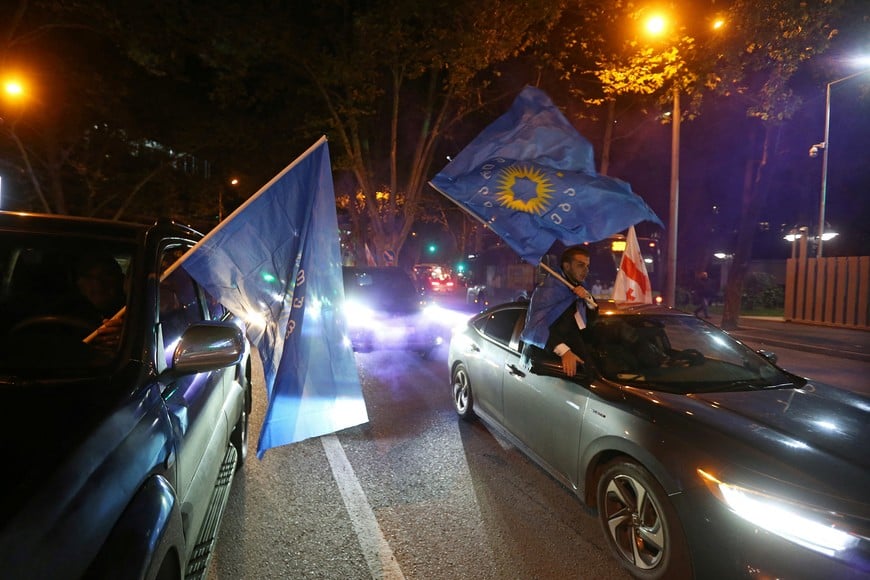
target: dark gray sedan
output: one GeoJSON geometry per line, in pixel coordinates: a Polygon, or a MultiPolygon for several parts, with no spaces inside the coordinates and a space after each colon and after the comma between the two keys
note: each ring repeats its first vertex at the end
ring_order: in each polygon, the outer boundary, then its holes
{"type": "Polygon", "coordinates": [[[448,358],[455,409],[462,418],[479,417],[493,430],[504,436],[596,511],[614,557],[637,578],[868,578],[870,565],[870,399],[794,375],[776,366],[772,353],[755,352],[710,323],[677,311],[651,306],[624,308],[602,303],[600,320],[589,331],[589,357],[581,373],[570,379],[563,375],[558,357],[520,343],[528,303],[512,303],[491,308],[474,317],[452,336],[448,358]]]}

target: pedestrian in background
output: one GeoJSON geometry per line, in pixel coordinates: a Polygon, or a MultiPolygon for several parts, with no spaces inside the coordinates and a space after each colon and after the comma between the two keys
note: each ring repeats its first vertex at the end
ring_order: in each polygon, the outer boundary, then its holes
{"type": "Polygon", "coordinates": [[[696,298],[699,302],[699,306],[694,311],[695,316],[699,316],[699,313],[703,313],[703,318],[707,319],[710,318],[708,308],[713,298],[713,294],[712,283],[707,272],[702,270],[697,277],[695,287],[696,298]]]}

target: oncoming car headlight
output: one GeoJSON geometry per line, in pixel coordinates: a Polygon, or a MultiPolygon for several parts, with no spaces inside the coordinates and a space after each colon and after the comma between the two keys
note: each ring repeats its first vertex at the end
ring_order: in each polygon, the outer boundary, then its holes
{"type": "Polygon", "coordinates": [[[810,506],[786,500],[762,493],[737,485],[729,484],[698,468],[697,471],[711,492],[735,514],[758,527],[817,552],[830,556],[857,546],[860,542],[860,537],[843,528],[844,522],[842,517],[832,512],[824,512],[810,506]]]}
{"type": "Polygon", "coordinates": [[[344,305],[344,313],[349,327],[358,327],[369,326],[374,323],[376,316],[375,312],[371,308],[352,300],[347,300],[344,305]]]}

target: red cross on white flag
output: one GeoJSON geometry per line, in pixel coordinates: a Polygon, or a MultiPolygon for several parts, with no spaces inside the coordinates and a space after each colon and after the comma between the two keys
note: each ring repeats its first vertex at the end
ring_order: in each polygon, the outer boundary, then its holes
{"type": "Polygon", "coordinates": [[[617,303],[651,304],[653,300],[652,290],[650,281],[637,239],[634,226],[631,226],[628,231],[625,248],[614,285],[613,298],[617,303]]]}

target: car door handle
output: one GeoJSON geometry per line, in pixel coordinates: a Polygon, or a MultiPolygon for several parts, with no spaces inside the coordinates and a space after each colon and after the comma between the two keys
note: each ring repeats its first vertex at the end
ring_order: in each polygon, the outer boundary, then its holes
{"type": "Polygon", "coordinates": [[[473,344],[471,344],[470,346],[469,344],[468,351],[471,352],[480,352],[481,350],[477,345],[473,344]]]}
{"type": "Polygon", "coordinates": [[[509,374],[520,377],[525,377],[525,373],[513,364],[506,364],[505,366],[509,374]]]}

